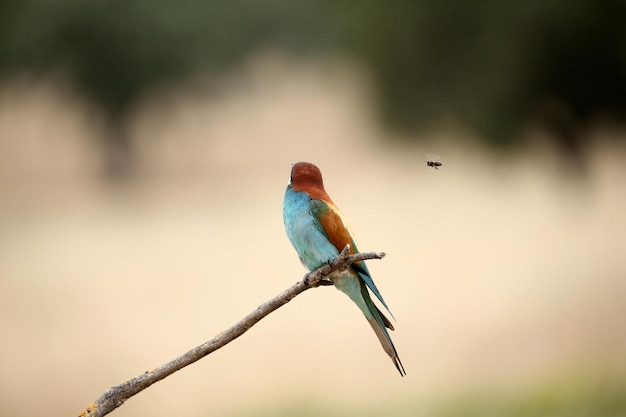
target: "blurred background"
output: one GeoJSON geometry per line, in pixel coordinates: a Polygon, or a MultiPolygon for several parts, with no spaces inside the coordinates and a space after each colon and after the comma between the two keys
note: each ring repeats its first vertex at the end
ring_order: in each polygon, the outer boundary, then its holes
{"type": "Polygon", "coordinates": [[[302,277],[305,272],[284,234],[281,202],[292,161],[316,162],[324,174],[327,191],[353,224],[362,251],[385,251],[386,259],[368,263],[378,286],[398,320],[393,337],[408,374],[400,378],[356,306],[332,287],[310,290],[275,312],[235,342],[142,392],[114,412],[117,416],[359,415],[364,416],[626,416],[626,130],[626,2],[608,0],[496,1],[300,1],[126,1],[26,0],[0,3],[0,334],[0,416],[31,416],[34,407],[51,415],[75,415],[110,387],[160,365],[211,338],[302,277]],[[425,164],[432,157],[444,164],[437,171],[425,164]]]}

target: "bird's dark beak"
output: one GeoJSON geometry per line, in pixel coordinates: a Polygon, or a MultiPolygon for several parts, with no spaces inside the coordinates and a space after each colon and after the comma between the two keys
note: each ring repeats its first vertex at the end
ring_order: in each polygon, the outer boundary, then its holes
{"type": "Polygon", "coordinates": [[[293,170],[294,166],[296,163],[297,162],[292,162],[291,164],[290,179],[289,183],[291,184],[293,179],[293,170]]]}

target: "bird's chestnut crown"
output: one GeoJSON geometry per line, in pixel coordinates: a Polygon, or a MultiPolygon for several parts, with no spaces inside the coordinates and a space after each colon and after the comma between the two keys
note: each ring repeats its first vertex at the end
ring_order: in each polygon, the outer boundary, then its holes
{"type": "Polygon", "coordinates": [[[308,193],[311,198],[315,198],[330,202],[332,201],[324,189],[323,181],[321,172],[318,167],[311,163],[307,162],[298,162],[292,165],[291,176],[291,185],[294,191],[302,191],[308,193]]]}

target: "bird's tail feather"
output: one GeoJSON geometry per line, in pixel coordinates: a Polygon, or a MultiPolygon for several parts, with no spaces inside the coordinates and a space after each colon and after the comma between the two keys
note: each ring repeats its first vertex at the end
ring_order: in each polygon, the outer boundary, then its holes
{"type": "Polygon", "coordinates": [[[377,321],[375,317],[371,317],[368,321],[373,329],[386,353],[389,355],[392,361],[399,372],[401,376],[405,376],[406,374],[400,359],[388,333],[384,326],[383,326],[377,321]]]}
{"type": "Polygon", "coordinates": [[[394,345],[387,331],[387,327],[392,331],[394,328],[390,321],[376,306],[373,302],[369,294],[366,284],[361,280],[349,274],[338,275],[333,277],[333,282],[336,287],[350,297],[361,310],[370,324],[378,338],[385,352],[389,355],[398,371],[403,377],[406,373],[400,360],[394,345]]]}
{"type": "Polygon", "coordinates": [[[390,357],[401,376],[405,376],[406,374],[400,359],[386,327],[391,330],[395,330],[390,322],[374,304],[367,293],[367,289],[363,288],[362,293],[365,291],[363,297],[373,317],[367,319],[378,338],[384,350],[390,357]]]}
{"type": "Polygon", "coordinates": [[[372,304],[379,314],[385,326],[386,327],[391,330],[395,330],[395,329],[393,325],[387,317],[382,313],[380,309],[379,308],[372,304]]]}

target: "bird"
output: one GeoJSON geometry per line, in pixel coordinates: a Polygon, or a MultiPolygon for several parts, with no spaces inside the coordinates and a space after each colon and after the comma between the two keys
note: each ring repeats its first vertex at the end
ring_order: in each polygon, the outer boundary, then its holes
{"type": "MultiPolygon", "coordinates": [[[[308,162],[297,162],[292,165],[290,182],[286,188],[283,205],[283,216],[286,232],[302,263],[309,271],[313,271],[338,256],[345,246],[349,243],[351,255],[358,252],[353,233],[345,217],[324,189],[322,174],[317,166],[308,162]]],[[[405,377],[406,373],[387,329],[394,330],[392,323],[373,302],[370,291],[374,294],[392,317],[394,317],[376,286],[364,261],[352,263],[346,271],[335,271],[328,277],[336,288],[346,294],[359,308],[371,326],[385,351],[391,359],[401,376],[405,377]]]]}

